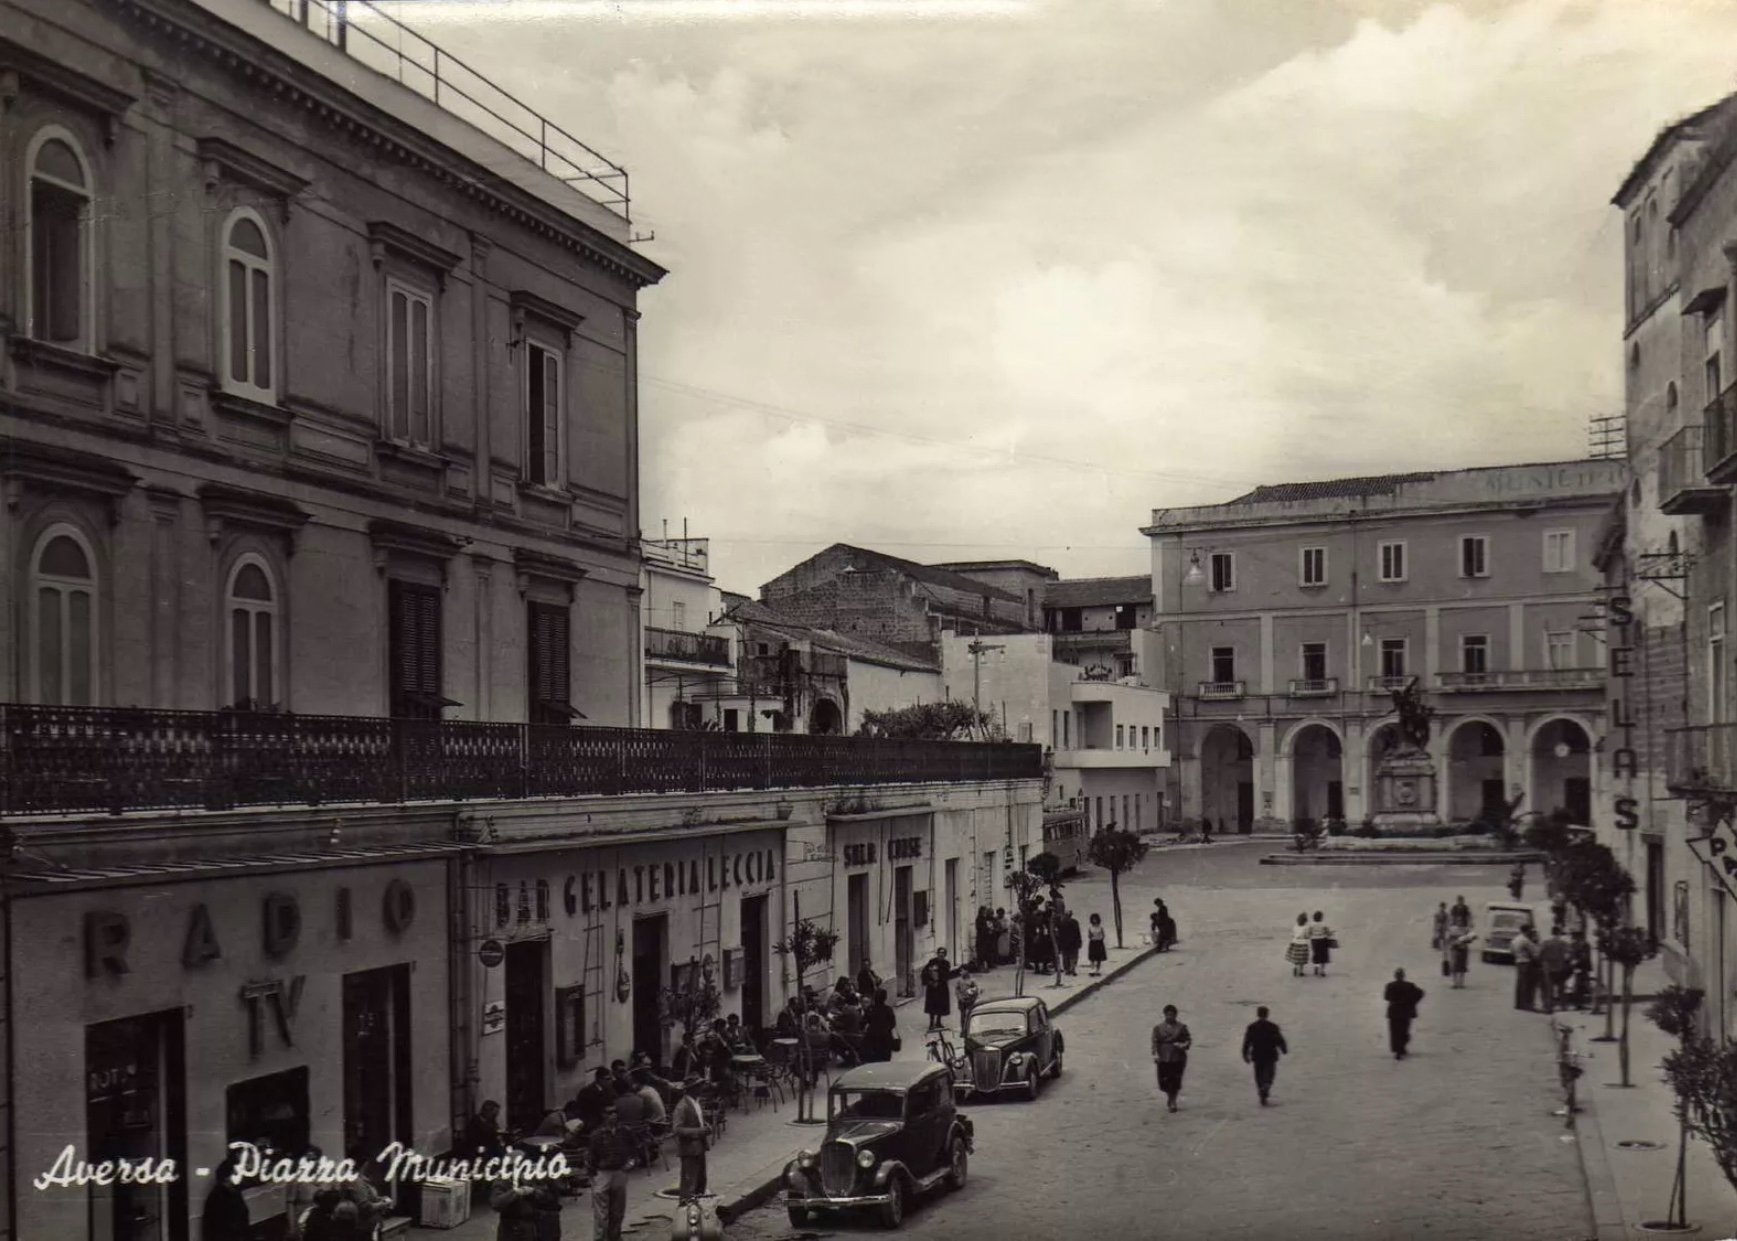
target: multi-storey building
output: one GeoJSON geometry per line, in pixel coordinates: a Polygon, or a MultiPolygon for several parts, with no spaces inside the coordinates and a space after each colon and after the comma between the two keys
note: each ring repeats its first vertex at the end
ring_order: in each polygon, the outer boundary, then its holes
{"type": "MultiPolygon", "coordinates": [[[[218,1166],[231,1140],[371,1156],[395,1140],[434,1155],[486,1097],[522,1126],[568,1096],[598,1061],[669,1044],[661,994],[687,975],[715,971],[727,1010],[764,1022],[792,985],[771,947],[794,919],[862,908],[849,947],[910,987],[911,962],[956,938],[966,899],[1000,885],[1001,856],[1039,833],[1041,753],[1033,747],[717,738],[637,730],[642,701],[635,298],[663,272],[630,246],[626,173],[364,0],[0,0],[0,214],[14,225],[0,254],[0,550],[0,808],[6,936],[0,940],[0,1177],[8,1188],[0,1236],[180,1241],[197,1234],[207,1186],[185,1170],[218,1166]],[[100,1182],[26,1189],[68,1150],[88,1159],[171,1157],[183,1174],[172,1184],[100,1182]],[[880,835],[899,826],[896,857],[848,847],[880,835]]],[[[252,1218],[282,1232],[284,1186],[250,1186],[252,1218]]]]}
{"type": "MultiPolygon", "coordinates": [[[[642,604],[646,704],[643,718],[649,727],[687,729],[727,726],[712,707],[734,691],[736,655],[728,628],[718,626],[725,606],[709,570],[709,539],[684,537],[644,540],[644,593],[642,604]]],[[[727,731],[755,731],[751,719],[731,722],[727,731]]]]}
{"type": "Polygon", "coordinates": [[[1009,739],[1042,745],[1050,755],[1051,777],[1045,803],[1054,808],[1072,806],[1082,811],[1084,828],[1089,832],[1114,824],[1137,830],[1155,828],[1165,820],[1165,783],[1172,756],[1164,738],[1170,697],[1132,677],[1117,682],[1102,676],[1087,676],[1082,668],[1058,659],[1054,634],[1021,634],[982,639],[947,634],[942,641],[942,689],[948,700],[972,703],[1000,722],[1009,739]]]}
{"type": "Polygon", "coordinates": [[[1223,831],[1335,818],[1358,821],[1371,814],[1372,771],[1393,741],[1391,691],[1417,676],[1438,714],[1431,743],[1440,773],[1437,811],[1445,821],[1477,819],[1519,793],[1528,809],[1564,809],[1580,823],[1591,823],[1595,791],[1592,752],[1604,732],[1602,650],[1588,630],[1600,584],[1589,559],[1600,519],[1626,480],[1622,462],[1570,462],[1266,486],[1222,505],[1155,511],[1152,522],[1153,587],[1168,686],[1176,702],[1177,806],[1184,817],[1205,816],[1223,831]]]}
{"type": "Polygon", "coordinates": [[[1733,268],[1737,261],[1730,225],[1737,212],[1737,95],[1664,129],[1620,188],[1613,202],[1623,212],[1628,301],[1623,347],[1628,379],[1629,449],[1635,482],[1612,525],[1626,535],[1605,564],[1612,592],[1610,687],[1613,721],[1624,726],[1605,757],[1612,788],[1625,799],[1600,831],[1641,884],[1638,914],[1661,941],[1669,971],[1683,983],[1706,990],[1705,1022],[1728,1036],[1734,1030],[1732,909],[1737,893],[1712,849],[1731,846],[1728,804],[1737,787],[1729,613],[1737,603],[1737,544],[1731,529],[1732,486],[1737,483],[1737,386],[1731,382],[1733,268]]]}
{"type": "Polygon", "coordinates": [[[760,601],[795,621],[842,634],[860,636],[919,657],[934,658],[941,633],[988,634],[1027,632],[1036,629],[1034,604],[1027,597],[954,570],[922,565],[862,548],[837,543],[761,586],[760,601]]]}
{"type": "Polygon", "coordinates": [[[1057,571],[1030,561],[1014,559],[1010,560],[955,562],[940,563],[930,567],[955,573],[1000,589],[1026,601],[1025,627],[1033,630],[1042,629],[1046,594],[1059,579],[1057,571]]]}
{"type": "Polygon", "coordinates": [[[1150,576],[1057,580],[1045,588],[1043,608],[1043,629],[1055,637],[1056,658],[1117,678],[1156,676],[1154,633],[1154,602],[1150,576]]]}

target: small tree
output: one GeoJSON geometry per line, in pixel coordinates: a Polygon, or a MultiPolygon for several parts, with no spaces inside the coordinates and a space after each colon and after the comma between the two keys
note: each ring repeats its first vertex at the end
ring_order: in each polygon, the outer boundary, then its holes
{"type": "MultiPolygon", "coordinates": [[[[1062,901],[1062,891],[1064,884],[1062,877],[1062,864],[1060,858],[1046,851],[1033,856],[1028,860],[1026,869],[1039,880],[1047,892],[1052,914],[1052,944],[1060,929],[1058,920],[1063,912],[1062,901]]],[[[1058,962],[1054,986],[1059,987],[1064,985],[1061,969],[1059,965],[1059,943],[1057,943],[1058,962]]]]}
{"type": "Polygon", "coordinates": [[[1090,839],[1088,847],[1088,861],[1109,872],[1111,880],[1113,913],[1117,939],[1117,948],[1123,948],[1123,915],[1119,889],[1119,877],[1132,869],[1146,856],[1149,846],[1137,832],[1118,828],[1112,823],[1104,827],[1090,839]]]}
{"type": "Polygon", "coordinates": [[[1015,996],[1023,996],[1023,984],[1028,954],[1032,921],[1043,900],[1043,881],[1029,870],[1013,870],[1007,874],[1006,885],[1012,894],[1020,918],[1017,940],[1016,975],[1015,996]]]}
{"type": "MultiPolygon", "coordinates": [[[[1673,983],[1661,991],[1647,1011],[1647,1015],[1662,1031],[1678,1040],[1680,1054],[1685,1050],[1690,1039],[1697,1035],[1696,1022],[1704,995],[1701,990],[1684,988],[1673,983]]],[[[1680,1091],[1676,1094],[1675,1110],[1679,1120],[1679,1150],[1667,1221],[1674,1228],[1687,1231],[1686,1208],[1686,1148],[1692,1119],[1684,1095],[1680,1091]]],[[[1669,1058],[1665,1065],[1669,1074],[1669,1058]]]]}
{"type": "Polygon", "coordinates": [[[1681,1037],[1681,1046],[1666,1056],[1661,1064],[1677,1095],[1679,1110],[1691,1132],[1706,1142],[1728,1183],[1737,1189],[1737,1042],[1706,1036],[1692,1028],[1681,1037]]]}
{"type": "Polygon", "coordinates": [[[967,740],[974,736],[991,737],[1000,731],[992,716],[963,703],[948,701],[937,703],[925,703],[882,711],[865,711],[857,735],[862,737],[896,739],[940,741],[967,740]]]}
{"type": "MultiPolygon", "coordinates": [[[[786,937],[772,945],[773,950],[795,967],[798,996],[805,995],[805,980],[809,970],[819,964],[832,960],[839,938],[838,932],[828,927],[822,927],[807,918],[796,923],[786,937]]],[[[807,1034],[805,1029],[798,1036],[798,1123],[818,1123],[814,1113],[814,1072],[807,1034]]]]}
{"type": "Polygon", "coordinates": [[[1614,928],[1607,938],[1606,954],[1621,969],[1622,1026],[1619,1041],[1619,1059],[1622,1088],[1630,1087],[1629,1025],[1632,1002],[1632,984],[1634,971],[1639,965],[1657,955],[1658,949],[1656,941],[1639,927],[1623,926],[1614,928]]]}

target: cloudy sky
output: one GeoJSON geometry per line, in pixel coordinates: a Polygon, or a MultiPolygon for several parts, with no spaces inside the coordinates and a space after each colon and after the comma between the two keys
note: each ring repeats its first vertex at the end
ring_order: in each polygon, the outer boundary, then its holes
{"type": "Polygon", "coordinates": [[[418,24],[631,171],[643,250],[672,271],[642,302],[643,528],[710,535],[719,583],[746,592],[832,541],[852,541],[924,561],[1024,556],[1073,575],[1143,571],[1142,526],[1153,508],[1220,501],[1261,482],[1581,456],[1589,416],[1621,410],[1620,227],[1608,199],[1659,128],[1737,86],[1737,7],[1708,0],[1522,0],[1431,5],[1410,0],[976,0],[906,0],[902,14],[864,15],[876,0],[756,0],[751,18],[732,0],[506,1],[418,24]]]}

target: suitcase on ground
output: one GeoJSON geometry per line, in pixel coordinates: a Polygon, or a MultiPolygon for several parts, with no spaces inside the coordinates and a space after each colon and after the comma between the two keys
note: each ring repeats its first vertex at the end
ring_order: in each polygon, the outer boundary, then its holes
{"type": "Polygon", "coordinates": [[[716,1196],[706,1196],[683,1200],[676,1205],[671,1232],[671,1241],[722,1241],[723,1227],[717,1208],[716,1196]]]}

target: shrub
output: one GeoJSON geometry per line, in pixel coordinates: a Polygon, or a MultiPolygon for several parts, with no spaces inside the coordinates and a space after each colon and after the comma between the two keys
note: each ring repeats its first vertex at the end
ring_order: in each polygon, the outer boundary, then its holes
{"type": "Polygon", "coordinates": [[[1346,834],[1346,822],[1342,819],[1330,819],[1327,823],[1327,831],[1330,836],[1338,837],[1346,834]]]}
{"type": "Polygon", "coordinates": [[[1352,830],[1350,834],[1356,837],[1368,839],[1379,839],[1382,835],[1381,830],[1375,826],[1372,820],[1366,820],[1357,828],[1352,830]]]}

